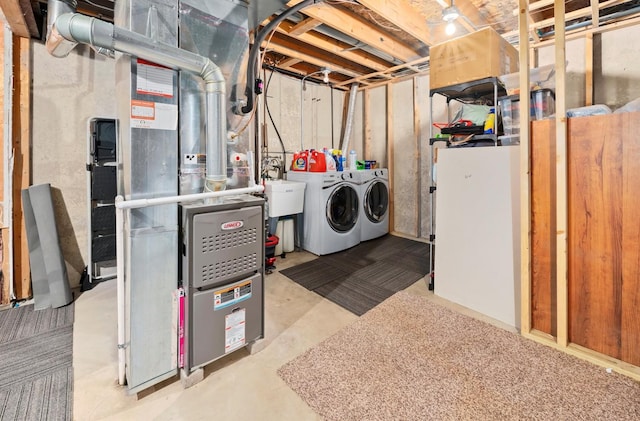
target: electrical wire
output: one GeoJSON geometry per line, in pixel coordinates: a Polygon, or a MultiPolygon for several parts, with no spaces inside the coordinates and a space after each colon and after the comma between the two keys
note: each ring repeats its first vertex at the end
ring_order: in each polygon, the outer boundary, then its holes
{"type": "Polygon", "coordinates": [[[279,131],[273,118],[269,107],[267,98],[268,98],[267,94],[274,72],[272,70],[265,86],[264,95],[264,101],[267,112],[275,131],[281,146],[282,150],[283,160],[282,162],[283,168],[282,167],[283,174],[286,174],[286,149],[283,141],[279,131]]]}
{"type": "MultiPolygon", "coordinates": [[[[93,2],[89,0],[84,0],[84,2],[94,7],[112,12],[113,12],[113,7],[107,7],[93,2]]],[[[113,0],[112,3],[114,3],[113,0]]]]}

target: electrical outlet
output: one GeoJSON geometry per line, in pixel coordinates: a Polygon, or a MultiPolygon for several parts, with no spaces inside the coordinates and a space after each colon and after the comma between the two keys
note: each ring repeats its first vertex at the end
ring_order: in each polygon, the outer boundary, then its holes
{"type": "Polygon", "coordinates": [[[184,157],[184,164],[197,164],[198,162],[198,155],[196,154],[185,154],[184,157]]]}

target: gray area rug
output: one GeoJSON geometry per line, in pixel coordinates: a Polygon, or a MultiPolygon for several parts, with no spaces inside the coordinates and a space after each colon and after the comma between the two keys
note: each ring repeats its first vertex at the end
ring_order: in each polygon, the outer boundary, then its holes
{"type": "Polygon", "coordinates": [[[74,307],[73,303],[67,306],[55,309],[50,308],[34,311],[33,304],[0,312],[0,389],[0,420],[72,420],[73,377],[72,358],[74,307]]]}
{"type": "Polygon", "coordinates": [[[478,320],[460,314],[432,302],[427,298],[399,292],[333,336],[281,367],[277,373],[311,408],[327,420],[627,420],[640,420],[640,383],[616,373],[607,373],[605,369],[478,320]]]}
{"type": "Polygon", "coordinates": [[[280,273],[308,289],[317,293],[359,316],[365,313],[395,293],[408,287],[426,275],[429,270],[429,244],[389,235],[380,238],[364,242],[345,251],[319,257],[311,261],[280,271],[280,273]]]}

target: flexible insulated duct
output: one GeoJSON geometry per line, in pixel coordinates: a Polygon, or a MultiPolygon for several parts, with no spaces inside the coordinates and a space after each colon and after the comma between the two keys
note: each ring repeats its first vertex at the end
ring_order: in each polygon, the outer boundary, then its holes
{"type": "Polygon", "coordinates": [[[348,156],[349,150],[348,151],[350,137],[354,119],[356,98],[357,97],[358,83],[353,83],[351,86],[349,101],[346,120],[344,133],[341,148],[343,156],[348,156]]]}
{"type": "MultiPolygon", "coordinates": [[[[88,44],[93,47],[104,48],[144,59],[173,69],[188,71],[201,77],[205,83],[206,99],[206,176],[205,191],[217,191],[226,189],[226,174],[227,154],[226,150],[227,134],[225,95],[225,81],[221,69],[209,59],[182,49],[158,42],[139,34],[113,25],[98,19],[74,13],[64,13],[56,17],[47,40],[47,47],[51,54],[57,57],[65,57],[71,50],[65,42],[88,44]]],[[[49,1],[51,5],[61,1],[49,1]]]]}

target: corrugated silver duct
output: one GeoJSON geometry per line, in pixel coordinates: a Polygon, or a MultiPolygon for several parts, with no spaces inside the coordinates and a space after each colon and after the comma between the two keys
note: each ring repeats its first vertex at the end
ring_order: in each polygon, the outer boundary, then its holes
{"type": "MultiPolygon", "coordinates": [[[[176,47],[157,42],[137,33],[121,28],[95,18],[73,13],[64,13],[55,20],[51,34],[46,41],[50,52],[57,57],[63,57],[71,51],[63,41],[87,44],[96,47],[117,51],[175,69],[188,71],[201,77],[205,83],[207,112],[206,137],[206,147],[207,151],[205,191],[217,191],[226,189],[226,168],[227,158],[226,147],[225,80],[220,68],[209,59],[176,47]]],[[[51,1],[48,3],[59,3],[59,1],[51,1]]]]}
{"type": "Polygon", "coordinates": [[[349,150],[349,143],[353,122],[355,110],[355,105],[358,87],[358,83],[353,83],[351,86],[350,94],[344,133],[341,148],[344,157],[348,156],[349,150]]]}

